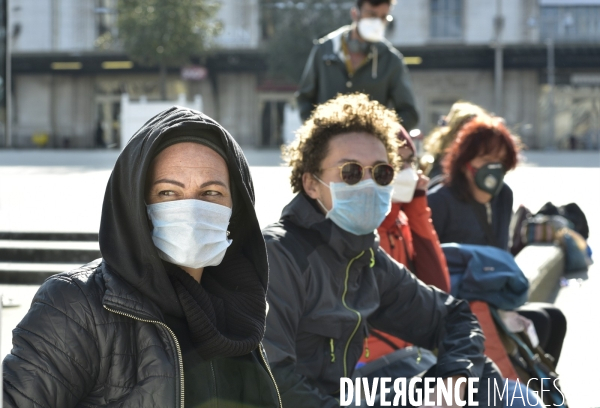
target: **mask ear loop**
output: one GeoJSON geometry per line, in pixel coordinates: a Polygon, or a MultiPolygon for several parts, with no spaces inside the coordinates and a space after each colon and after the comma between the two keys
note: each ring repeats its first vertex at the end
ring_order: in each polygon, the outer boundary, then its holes
{"type": "Polygon", "coordinates": [[[475,168],[474,165],[473,167],[469,161],[466,165],[466,167],[473,176],[474,178],[479,168],[475,168]]]}
{"type": "Polygon", "coordinates": [[[312,174],[313,177],[318,181],[324,185],[328,188],[330,188],[330,186],[328,185],[318,177],[316,175],[312,174]]]}
{"type": "MultiPolygon", "coordinates": [[[[152,233],[153,230],[153,226],[152,221],[146,210],[146,216],[148,223],[149,228],[152,233]]],[[[144,204],[147,210],[148,205],[144,198],[144,204]]]]}
{"type": "MultiPolygon", "coordinates": [[[[316,200],[325,212],[326,214],[326,216],[329,212],[322,202],[317,198],[316,200]]],[[[330,186],[329,186],[318,177],[316,175],[312,174],[313,177],[318,181],[330,189],[330,186]]]]}

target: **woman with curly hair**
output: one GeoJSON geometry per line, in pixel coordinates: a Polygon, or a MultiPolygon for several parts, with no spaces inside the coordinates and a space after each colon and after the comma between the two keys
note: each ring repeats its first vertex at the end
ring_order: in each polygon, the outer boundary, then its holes
{"type": "Polygon", "coordinates": [[[426,372],[425,377],[456,380],[471,377],[478,377],[483,391],[477,394],[481,406],[485,406],[487,379],[501,381],[500,375],[491,361],[484,356],[481,329],[466,303],[423,283],[381,249],[375,231],[390,211],[398,146],[397,134],[400,129],[396,113],[363,94],[339,96],[317,107],[299,131],[297,140],[288,150],[288,161],[292,169],[291,186],[297,194],[283,210],[280,221],[263,230],[268,254],[270,270],[265,346],[275,378],[281,391],[284,407],[340,407],[340,379],[352,377],[370,329],[374,328],[424,348],[439,350],[437,363],[426,372]]]}
{"type": "Polygon", "coordinates": [[[431,178],[438,176],[443,173],[441,165],[446,149],[450,146],[463,126],[476,116],[491,116],[486,110],[477,105],[464,101],[459,101],[453,104],[448,114],[440,120],[439,126],[433,129],[429,135],[425,138],[424,147],[426,153],[421,160],[421,164],[426,174],[431,178]]]}

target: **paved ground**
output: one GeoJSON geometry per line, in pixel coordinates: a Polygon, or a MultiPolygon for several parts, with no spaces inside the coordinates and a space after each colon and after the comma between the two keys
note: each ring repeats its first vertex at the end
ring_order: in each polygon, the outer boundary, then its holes
{"type": "MultiPolygon", "coordinates": [[[[107,180],[118,153],[107,151],[0,151],[0,231],[41,231],[98,232],[102,199],[107,180]]],[[[524,164],[507,176],[507,182],[514,190],[515,207],[522,203],[535,212],[548,200],[559,205],[576,201],[587,215],[592,234],[588,243],[600,255],[600,214],[598,210],[600,201],[600,154],[584,152],[531,152],[526,154],[524,164]]],[[[600,355],[597,351],[597,344],[600,339],[600,266],[596,263],[585,276],[574,277],[559,292],[555,303],[566,313],[569,326],[562,357],[558,369],[562,377],[562,385],[572,408],[600,407],[600,394],[597,390],[600,355]]],[[[261,226],[277,220],[282,208],[292,197],[288,182],[289,170],[280,166],[281,160],[277,151],[247,150],[247,155],[255,183],[257,212],[261,226]]],[[[22,306],[2,310],[2,327],[0,339],[0,356],[10,352],[11,331],[26,312],[37,286],[17,285],[0,285],[0,292],[22,306]]]]}

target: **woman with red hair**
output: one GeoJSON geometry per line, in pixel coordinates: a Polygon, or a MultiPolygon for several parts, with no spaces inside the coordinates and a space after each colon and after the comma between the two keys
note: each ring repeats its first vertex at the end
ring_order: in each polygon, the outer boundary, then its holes
{"type": "Polygon", "coordinates": [[[502,181],[506,172],[515,168],[517,163],[518,144],[499,118],[485,117],[477,117],[465,125],[458,135],[457,139],[447,150],[443,163],[445,178],[443,182],[429,190],[428,199],[432,212],[432,219],[441,243],[454,242],[469,244],[489,245],[508,250],[509,227],[513,202],[512,190],[502,181]],[[485,228],[483,222],[473,222],[474,215],[480,220],[487,222],[490,228],[485,228]]]}
{"type": "MultiPolygon", "coordinates": [[[[503,181],[505,174],[517,166],[519,146],[500,118],[480,116],[473,119],[462,128],[453,144],[447,150],[443,161],[444,181],[429,190],[427,198],[432,214],[432,220],[441,243],[455,243],[494,246],[508,251],[509,235],[509,226],[512,214],[513,200],[512,190],[503,181]]],[[[519,313],[533,321],[542,347],[548,353],[558,362],[566,330],[566,319],[559,309],[545,303],[530,303],[518,309],[519,313]]]]}

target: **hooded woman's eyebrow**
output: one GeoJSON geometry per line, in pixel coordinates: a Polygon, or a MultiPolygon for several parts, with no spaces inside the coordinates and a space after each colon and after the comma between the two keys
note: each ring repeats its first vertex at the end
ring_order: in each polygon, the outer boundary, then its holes
{"type": "Polygon", "coordinates": [[[185,185],[182,183],[174,180],[168,179],[158,179],[160,180],[156,180],[153,184],[154,185],[161,183],[168,183],[176,185],[180,187],[185,188],[185,185]]]}
{"type": "Polygon", "coordinates": [[[228,188],[228,187],[224,182],[217,180],[212,180],[204,183],[199,187],[202,188],[203,188],[210,185],[217,184],[215,185],[220,185],[226,188],[228,188]]]}
{"type": "MultiPolygon", "coordinates": [[[[168,183],[176,185],[180,187],[185,188],[185,185],[181,182],[169,179],[160,179],[156,181],[152,184],[155,185],[161,183],[168,183]]],[[[217,180],[211,180],[204,183],[199,187],[203,188],[210,185],[220,185],[226,188],[228,187],[224,182],[217,180]]]]}

